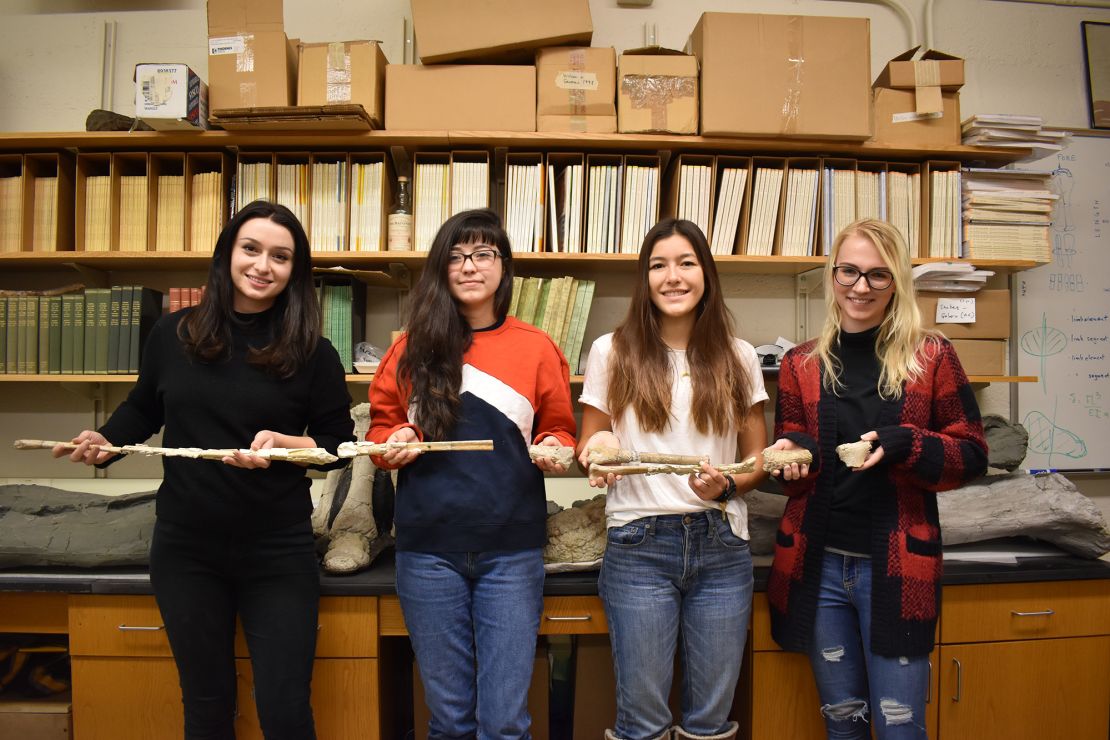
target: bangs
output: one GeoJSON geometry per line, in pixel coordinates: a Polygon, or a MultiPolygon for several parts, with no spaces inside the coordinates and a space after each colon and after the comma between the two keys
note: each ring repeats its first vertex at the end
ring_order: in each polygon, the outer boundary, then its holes
{"type": "Polygon", "coordinates": [[[453,240],[454,245],[484,244],[496,247],[503,253],[511,252],[511,246],[506,238],[502,236],[503,232],[499,229],[493,228],[489,224],[477,223],[463,223],[453,240]]]}

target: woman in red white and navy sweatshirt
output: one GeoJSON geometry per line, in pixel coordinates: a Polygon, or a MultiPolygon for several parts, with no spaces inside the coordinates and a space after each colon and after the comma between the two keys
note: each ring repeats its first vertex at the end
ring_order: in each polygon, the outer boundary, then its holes
{"type": "Polygon", "coordinates": [[[546,499],[542,471],[564,469],[544,459],[533,464],[527,451],[530,444],[574,446],[575,425],[570,397],[568,364],[554,342],[541,330],[508,316],[513,274],[509,239],[493,210],[465,211],[447,220],[434,239],[423,272],[411,296],[412,313],[406,333],[385,354],[370,390],[372,443],[390,441],[493,439],[494,450],[426,454],[400,449],[374,459],[380,467],[400,468],[396,501],[397,591],[420,671],[430,715],[429,737],[530,738],[527,699],[541,614],[544,577],[542,551],[546,538],[546,499]]]}
{"type": "Polygon", "coordinates": [[[925,697],[940,600],[941,544],[936,492],[955,488],[985,473],[987,454],[980,414],[973,392],[950,342],[923,328],[915,300],[908,251],[899,232],[888,223],[867,219],[850,224],[837,237],[824,274],[828,316],[821,335],[787,352],[779,376],[774,449],[809,449],[814,463],[790,466],[781,471],[788,502],[776,536],[775,554],[767,590],[774,639],[785,649],[809,654],[829,738],[870,738],[872,719],[877,738],[925,738],[925,697]],[[838,444],[871,441],[871,451],[859,468],[847,468],[835,452],[838,444]]]}

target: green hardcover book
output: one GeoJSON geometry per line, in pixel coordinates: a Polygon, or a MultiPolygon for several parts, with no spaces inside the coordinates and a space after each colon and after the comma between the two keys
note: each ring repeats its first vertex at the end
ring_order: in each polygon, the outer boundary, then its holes
{"type": "Polygon", "coordinates": [[[510,306],[508,313],[510,315],[516,317],[518,316],[517,311],[519,304],[521,291],[522,291],[524,279],[520,276],[514,276],[513,281],[513,288],[510,306]]]}
{"type": "MultiPolygon", "coordinates": [[[[108,308],[107,343],[105,355],[105,362],[103,372],[110,374],[116,374],[120,372],[118,365],[118,359],[120,335],[120,321],[123,286],[111,286],[108,308]]],[[[98,372],[101,372],[100,351],[98,346],[98,359],[97,364],[98,372]]]]}
{"type": "Polygon", "coordinates": [[[162,310],[163,294],[155,290],[139,286],[134,286],[130,330],[129,353],[127,365],[127,373],[136,374],[139,370],[142,352],[151,329],[161,316],[162,310]]]}
{"type": "Polygon", "coordinates": [[[95,288],[85,290],[85,315],[83,345],[83,372],[87,374],[94,374],[96,370],[97,313],[100,302],[100,294],[107,289],[95,288]]]}
{"type": "Polygon", "coordinates": [[[136,286],[121,286],[121,293],[119,326],[118,333],[117,354],[114,364],[119,374],[127,374],[130,354],[129,349],[131,332],[132,302],[136,286]]]}
{"type": "Polygon", "coordinates": [[[72,349],[73,357],[73,373],[80,374],[84,372],[85,305],[86,301],[84,294],[74,294],[74,312],[73,343],[72,349]]]}
{"type": "Polygon", "coordinates": [[[37,324],[36,328],[38,360],[37,365],[33,372],[44,375],[49,373],[50,338],[49,329],[50,325],[49,308],[49,298],[41,295],[38,299],[37,324]]]}
{"type": "Polygon", "coordinates": [[[63,296],[57,295],[46,298],[48,305],[48,319],[49,323],[48,336],[48,364],[47,373],[52,374],[60,374],[61,368],[62,334],[61,317],[63,296]]]}
{"type": "Polygon", "coordinates": [[[535,312],[533,319],[530,323],[538,328],[542,328],[546,313],[547,305],[549,300],[554,279],[544,279],[540,287],[539,296],[537,300],[535,312]]]}
{"type": "Polygon", "coordinates": [[[112,295],[112,289],[98,289],[96,307],[94,351],[94,374],[108,374],[109,370],[110,330],[110,307],[112,295]]]}
{"type": "Polygon", "coordinates": [[[570,277],[571,281],[566,302],[560,334],[556,340],[565,357],[568,353],[568,339],[571,334],[571,327],[573,320],[578,298],[578,294],[581,281],[570,277]]]}
{"type": "Polygon", "coordinates": [[[16,374],[27,374],[27,359],[28,355],[27,344],[27,296],[19,296],[14,298],[16,302],[16,342],[17,346],[16,357],[16,374]]]}
{"type": "Polygon", "coordinates": [[[23,342],[26,348],[26,355],[24,363],[24,372],[28,374],[34,374],[38,372],[38,345],[39,341],[38,330],[39,296],[26,296],[25,301],[27,307],[24,316],[24,338],[23,342]]]}
{"type": "Polygon", "coordinates": [[[541,328],[554,340],[557,334],[557,322],[563,311],[562,302],[566,293],[566,279],[560,277],[552,280],[552,285],[549,295],[542,326],[541,328]]]}
{"type": "Polygon", "coordinates": [[[0,373],[8,374],[7,363],[7,310],[8,302],[7,298],[0,297],[0,373]]]}
{"type": "Polygon", "coordinates": [[[520,302],[518,309],[518,318],[525,323],[532,323],[535,316],[540,290],[543,280],[542,278],[534,277],[529,277],[524,280],[520,302]]]}
{"type": "Polygon", "coordinates": [[[579,290],[583,295],[582,306],[578,325],[576,326],[575,335],[571,343],[571,356],[568,360],[572,374],[579,374],[580,370],[579,366],[580,362],[582,346],[596,284],[593,280],[583,281],[585,291],[579,290]]]}
{"type": "Polygon", "coordinates": [[[570,363],[573,352],[573,344],[581,320],[583,303],[587,292],[586,280],[579,280],[575,295],[574,303],[571,308],[572,314],[569,320],[570,326],[568,330],[566,342],[563,348],[564,354],[570,366],[570,370],[571,374],[576,374],[576,368],[570,363]]]}
{"type": "Polygon", "coordinates": [[[59,369],[60,374],[72,374],[74,370],[74,316],[77,294],[63,294],[61,300],[60,364],[59,369]]]}

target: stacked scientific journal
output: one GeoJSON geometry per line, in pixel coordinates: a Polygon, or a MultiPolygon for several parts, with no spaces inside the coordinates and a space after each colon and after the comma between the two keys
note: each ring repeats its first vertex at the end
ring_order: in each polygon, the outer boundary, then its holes
{"type": "Polygon", "coordinates": [[[969,259],[1002,259],[1050,262],[1052,257],[1052,239],[1050,231],[1054,207],[1059,196],[1050,189],[1051,173],[1013,169],[998,170],[970,168],[963,173],[963,237],[965,256],[969,259]]]}

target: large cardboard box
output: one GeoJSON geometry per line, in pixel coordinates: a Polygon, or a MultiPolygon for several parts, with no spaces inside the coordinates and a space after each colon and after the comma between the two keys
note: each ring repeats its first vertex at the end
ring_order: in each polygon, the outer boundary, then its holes
{"type": "Polygon", "coordinates": [[[136,117],[147,123],[156,130],[200,130],[208,128],[208,87],[198,75],[185,64],[137,64],[135,70],[136,117]]]}
{"type": "Polygon", "coordinates": [[[920,114],[942,112],[942,92],[957,93],[964,83],[964,60],[959,57],[934,50],[926,50],[916,60],[920,47],[916,47],[893,58],[886,66],[874,83],[875,88],[913,90],[915,105],[912,110],[920,114]]]}
{"type": "Polygon", "coordinates": [[[939,330],[950,339],[1005,339],[1010,337],[1010,320],[1011,312],[1009,289],[988,290],[984,289],[971,294],[920,292],[916,296],[924,327],[939,330]],[[961,319],[960,308],[942,312],[942,317],[950,320],[938,322],[938,302],[954,300],[958,301],[969,299],[974,299],[974,322],[951,323],[951,319],[961,319]]]}
{"type": "Polygon", "coordinates": [[[618,74],[618,130],[622,133],[638,133],[653,132],[679,134],[698,134],[699,108],[698,61],[694,56],[660,47],[646,47],[626,51],[620,55],[618,74]]]}
{"type": "Polygon", "coordinates": [[[302,43],[299,48],[297,104],[304,106],[344,104],[361,104],[376,126],[384,127],[384,99],[386,58],[378,42],[369,40],[325,43],[302,43]]]}
{"type": "Polygon", "coordinates": [[[961,144],[961,129],[960,100],[958,92],[941,92],[942,111],[922,114],[915,111],[915,92],[910,90],[875,88],[873,106],[875,120],[873,141],[883,145],[928,149],[961,144]]]}
{"type": "Polygon", "coordinates": [[[430,66],[389,64],[386,69],[385,123],[389,130],[457,130],[536,131],[536,86],[535,67],[499,65],[444,65],[430,66]],[[475,90],[492,91],[479,100],[475,98],[475,90]]]}
{"type": "Polygon", "coordinates": [[[1006,354],[1007,340],[980,339],[955,339],[951,341],[965,373],[969,375],[982,375],[997,376],[1006,374],[1007,359],[1006,354]]]}
{"type": "Polygon", "coordinates": [[[703,13],[689,40],[701,68],[701,129],[702,135],[848,139],[870,139],[872,119],[871,111],[869,19],[810,16],[727,13],[703,13]]]}
{"type": "Polygon", "coordinates": [[[535,49],[552,46],[589,46],[592,38],[592,24],[588,0],[483,0],[479,2],[460,2],[456,0],[412,0],[411,5],[418,53],[422,63],[469,62],[523,63],[532,61],[535,49]]]}
{"type": "Polygon", "coordinates": [[[211,0],[208,4],[209,64],[209,105],[211,110],[272,106],[290,106],[295,99],[294,88],[296,81],[296,50],[286,37],[283,25],[283,6],[281,0],[211,0]]]}
{"type": "Polygon", "coordinates": [[[612,133],[617,131],[616,92],[616,54],[612,47],[552,47],[539,50],[536,54],[537,106],[537,131],[612,133]]]}

